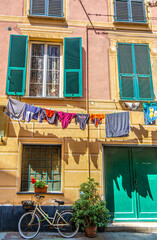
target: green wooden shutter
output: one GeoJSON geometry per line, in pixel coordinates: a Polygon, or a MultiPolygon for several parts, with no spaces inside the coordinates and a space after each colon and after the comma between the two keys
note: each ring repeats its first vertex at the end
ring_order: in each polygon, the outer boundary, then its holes
{"type": "Polygon", "coordinates": [[[143,100],[149,99],[153,99],[153,88],[151,72],[150,58],[149,54],[149,50],[148,45],[144,44],[144,45],[135,44],[134,46],[135,52],[136,70],[136,76],[138,83],[139,87],[138,90],[139,99],[145,99],[143,100]]]}
{"type": "Polygon", "coordinates": [[[120,91],[121,99],[133,99],[135,96],[134,89],[134,85],[133,68],[132,49],[132,45],[130,44],[118,44],[118,61],[119,73],[119,77],[120,91]]]}
{"type": "Polygon", "coordinates": [[[28,36],[18,35],[11,35],[10,38],[9,56],[8,63],[7,82],[6,89],[6,93],[9,95],[25,95],[25,86],[26,72],[27,56],[27,52],[28,36]]]}
{"type": "Polygon", "coordinates": [[[63,0],[49,0],[48,7],[48,16],[61,17],[63,17],[63,0]]]}
{"type": "Polygon", "coordinates": [[[82,97],[82,39],[80,38],[65,38],[64,41],[64,96],[67,97],[82,97]]]}
{"type": "Polygon", "coordinates": [[[144,1],[131,1],[131,5],[132,17],[132,21],[135,22],[146,22],[145,11],[144,1]]]}
{"type": "Polygon", "coordinates": [[[126,0],[116,0],[115,3],[115,16],[116,14],[115,19],[117,21],[129,21],[128,6],[128,1],[126,0]]]}
{"type": "Polygon", "coordinates": [[[45,1],[47,0],[31,0],[30,5],[30,14],[33,15],[44,15],[42,16],[46,15],[46,3],[45,1]]]}

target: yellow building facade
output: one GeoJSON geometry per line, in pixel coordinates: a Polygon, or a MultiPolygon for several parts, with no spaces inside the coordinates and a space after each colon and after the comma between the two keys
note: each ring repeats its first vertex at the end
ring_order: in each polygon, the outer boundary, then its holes
{"type": "MultiPolygon", "coordinates": [[[[106,1],[82,0],[63,0],[63,17],[37,16],[30,13],[31,1],[19,1],[15,4],[10,0],[11,11],[7,10],[5,1],[0,13],[1,43],[1,61],[0,78],[1,85],[0,96],[0,132],[2,136],[0,142],[0,203],[2,206],[11,205],[21,205],[21,201],[27,199],[33,200],[34,196],[34,192],[21,190],[23,151],[24,145],[49,146],[59,146],[61,150],[60,161],[60,181],[61,185],[59,191],[50,191],[46,196],[47,199],[51,198],[64,200],[66,205],[70,205],[79,198],[79,186],[90,177],[94,178],[100,185],[99,190],[101,196],[105,200],[109,190],[109,185],[107,184],[106,171],[105,152],[106,147],[126,147],[130,148],[149,147],[156,147],[157,141],[156,125],[145,125],[142,104],[144,102],[155,102],[157,97],[157,74],[156,70],[157,62],[157,22],[155,18],[157,8],[145,1],[144,5],[146,17],[146,22],[142,23],[138,22],[115,21],[115,1],[111,0],[106,1]],[[26,79],[25,96],[20,96],[22,102],[39,107],[70,113],[97,114],[120,113],[129,109],[123,105],[123,101],[136,102],[140,102],[140,108],[135,111],[130,111],[130,121],[131,129],[129,136],[113,138],[106,138],[105,129],[105,117],[97,127],[90,120],[84,131],[79,127],[74,118],[65,130],[59,121],[58,127],[43,121],[43,123],[33,120],[29,122],[13,120],[4,115],[6,105],[8,98],[6,95],[6,84],[10,34],[28,36],[26,79]],[[120,95],[120,91],[118,67],[118,51],[117,43],[142,44],[147,44],[149,47],[154,96],[154,100],[123,100],[120,95]],[[31,48],[32,44],[48,44],[56,46],[60,46],[60,93],[59,97],[47,97],[29,96],[29,92],[31,48]],[[64,87],[64,38],[82,37],[82,85],[83,93],[82,97],[64,97],[63,91],[64,87]]],[[[133,218],[135,220],[144,219],[151,220],[157,218],[156,212],[154,212],[154,217],[139,217],[137,210],[133,218]]],[[[124,181],[118,182],[119,190],[122,186],[125,193],[124,181]]],[[[117,179],[124,178],[123,174],[118,174],[117,179]]],[[[121,218],[124,220],[130,219],[128,215],[121,218]]],[[[112,190],[113,194],[117,194],[116,190],[112,190]]],[[[155,210],[157,205],[157,199],[155,200],[155,210]]],[[[120,200],[121,196],[115,195],[120,200]]],[[[21,100],[18,96],[16,100],[21,100]]],[[[112,167],[114,173],[114,163],[112,167]]],[[[115,219],[119,219],[117,214],[115,219]]],[[[134,194],[134,190],[130,191],[134,194]]],[[[138,192],[141,197],[143,195],[138,192]]]]}

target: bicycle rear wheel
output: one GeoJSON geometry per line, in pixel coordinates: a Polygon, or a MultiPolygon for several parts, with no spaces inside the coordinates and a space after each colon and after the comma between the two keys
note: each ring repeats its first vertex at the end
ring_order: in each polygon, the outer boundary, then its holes
{"type": "Polygon", "coordinates": [[[69,238],[74,237],[77,233],[79,229],[79,225],[75,225],[77,224],[75,223],[71,220],[72,216],[72,212],[70,211],[63,211],[65,212],[61,213],[57,220],[57,229],[59,233],[62,237],[69,238]],[[61,224],[65,226],[63,226],[59,225],[61,224]]]}
{"type": "Polygon", "coordinates": [[[24,214],[23,214],[19,221],[18,225],[18,229],[21,236],[26,239],[31,239],[35,237],[38,233],[40,229],[40,220],[37,214],[34,214],[34,220],[33,217],[33,212],[28,212],[24,214]]]}

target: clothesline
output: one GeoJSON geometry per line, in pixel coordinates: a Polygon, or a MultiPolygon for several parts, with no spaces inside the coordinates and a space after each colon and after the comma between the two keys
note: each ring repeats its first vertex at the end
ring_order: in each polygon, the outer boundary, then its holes
{"type": "Polygon", "coordinates": [[[88,114],[70,113],[59,111],[50,110],[45,108],[37,107],[36,106],[27,104],[9,97],[6,108],[6,110],[5,114],[12,119],[20,121],[22,119],[23,121],[30,122],[32,119],[37,120],[39,119],[39,123],[42,123],[44,119],[45,120],[50,124],[55,124],[57,127],[58,123],[58,119],[60,121],[63,129],[69,127],[67,126],[71,123],[71,119],[75,118],[76,125],[78,122],[80,126],[80,129],[85,130],[86,126],[86,124],[88,124],[90,118],[92,123],[96,126],[97,126],[102,123],[102,119],[106,118],[105,117],[105,114],[88,114]]]}
{"type": "MultiPolygon", "coordinates": [[[[89,118],[96,127],[100,124],[105,117],[105,123],[106,127],[105,129],[106,133],[106,137],[113,137],[128,136],[130,129],[130,111],[124,112],[113,113],[107,114],[90,114],[70,113],[43,108],[32,105],[13,99],[9,97],[6,108],[5,114],[12,119],[20,121],[22,119],[23,121],[30,122],[32,119],[37,120],[39,119],[39,123],[42,123],[44,119],[50,124],[58,125],[58,121],[60,121],[63,129],[68,127],[74,117],[75,119],[75,123],[80,125],[80,129],[85,130],[86,126],[89,122],[89,118]]],[[[157,103],[143,103],[144,120],[146,125],[150,125],[155,124],[155,119],[157,119],[157,103]]],[[[126,106],[131,110],[137,110],[141,104],[137,103],[125,103],[125,107],[126,106]]]]}

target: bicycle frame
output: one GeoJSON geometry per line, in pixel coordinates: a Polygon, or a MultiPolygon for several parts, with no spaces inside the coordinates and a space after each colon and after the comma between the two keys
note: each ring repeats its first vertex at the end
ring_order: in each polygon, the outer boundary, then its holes
{"type": "MultiPolygon", "coordinates": [[[[33,220],[34,222],[34,217],[36,212],[39,212],[40,214],[44,219],[45,220],[51,225],[49,226],[55,226],[53,227],[60,226],[64,226],[69,225],[66,221],[61,215],[58,211],[58,209],[56,210],[53,218],[48,216],[41,207],[38,201],[36,204],[36,205],[35,209],[34,209],[32,218],[29,224],[32,224],[33,220]],[[57,216],[60,216],[65,223],[61,224],[55,224],[55,221],[57,216]],[[51,219],[52,221],[52,222],[50,221],[51,219]]],[[[41,221],[43,221],[42,219],[41,221]]]]}

